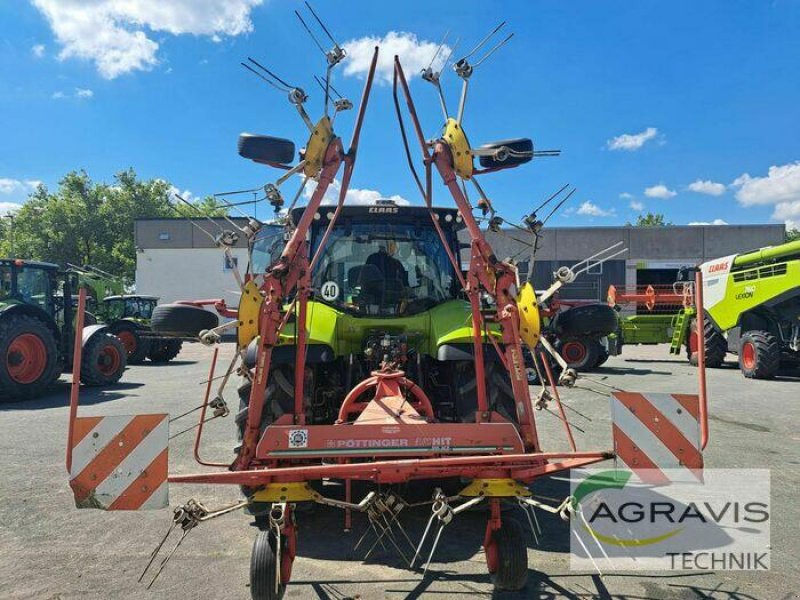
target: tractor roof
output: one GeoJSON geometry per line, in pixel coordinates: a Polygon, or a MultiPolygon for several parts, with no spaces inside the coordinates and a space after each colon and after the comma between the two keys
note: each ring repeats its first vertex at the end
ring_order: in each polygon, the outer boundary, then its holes
{"type": "Polygon", "coordinates": [[[49,270],[56,270],[60,269],[59,265],[52,263],[37,261],[18,259],[12,259],[0,259],[0,264],[7,265],[26,266],[49,270]]]}
{"type": "MultiPolygon", "coordinates": [[[[373,223],[377,220],[384,222],[418,222],[422,225],[431,224],[428,208],[424,206],[416,206],[400,205],[390,201],[378,201],[377,203],[368,205],[351,205],[345,204],[342,208],[339,219],[358,222],[373,223]]],[[[459,230],[465,226],[457,208],[439,208],[435,207],[431,209],[443,227],[451,227],[459,230]]],[[[291,218],[294,223],[298,222],[306,207],[298,207],[291,212],[291,218]]],[[[323,217],[328,217],[327,213],[333,213],[335,206],[322,205],[317,212],[323,217]]],[[[315,219],[314,224],[322,224],[327,225],[328,218],[315,219]]]]}

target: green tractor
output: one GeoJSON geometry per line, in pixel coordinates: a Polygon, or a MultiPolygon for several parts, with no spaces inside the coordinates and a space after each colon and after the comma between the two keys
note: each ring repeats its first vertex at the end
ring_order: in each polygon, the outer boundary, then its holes
{"type": "Polygon", "coordinates": [[[69,265],[69,270],[77,275],[80,283],[91,291],[90,312],[100,322],[108,326],[108,331],[118,337],[126,348],[128,364],[140,364],[148,359],[155,363],[165,363],[175,358],[182,348],[182,340],[156,336],[151,330],[151,320],[154,308],[158,305],[158,297],[124,293],[124,284],[120,279],[93,266],[78,267],[74,265],[69,265]]]}
{"type": "MultiPolygon", "coordinates": [[[[739,366],[745,378],[771,379],[782,370],[800,366],[800,240],[780,245],[720,258],[701,264],[699,268],[703,274],[704,309],[708,317],[702,336],[705,344],[706,366],[717,367],[722,364],[728,352],[738,355],[739,366]]],[[[696,362],[700,336],[696,331],[696,321],[691,320],[687,340],[687,351],[692,362],[696,362]]]]}
{"type": "MultiPolygon", "coordinates": [[[[14,401],[30,399],[45,393],[64,371],[72,367],[75,332],[75,303],[73,294],[80,286],[75,274],[61,271],[55,264],[14,259],[0,259],[0,401],[14,401]]],[[[81,369],[81,382],[92,387],[115,384],[125,371],[127,354],[120,340],[103,325],[87,324],[82,334],[83,354],[81,369]]]]}

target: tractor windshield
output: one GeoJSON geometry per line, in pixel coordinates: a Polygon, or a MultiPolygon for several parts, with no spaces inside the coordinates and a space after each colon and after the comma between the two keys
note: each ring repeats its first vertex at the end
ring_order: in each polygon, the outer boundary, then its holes
{"type": "Polygon", "coordinates": [[[284,230],[282,226],[272,225],[265,225],[256,235],[254,239],[251,251],[250,266],[250,272],[255,275],[264,273],[266,269],[279,259],[284,245],[284,230]]]}
{"type": "MultiPolygon", "coordinates": [[[[313,286],[316,298],[359,315],[392,316],[416,314],[455,297],[454,271],[436,230],[410,224],[388,224],[377,221],[373,223],[348,224],[334,228],[313,274],[313,286]]],[[[316,252],[319,239],[314,242],[316,252]]]]}

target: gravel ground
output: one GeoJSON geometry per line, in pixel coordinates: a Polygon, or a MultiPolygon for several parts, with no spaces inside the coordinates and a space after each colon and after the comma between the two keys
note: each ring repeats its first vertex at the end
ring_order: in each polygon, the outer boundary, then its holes
{"type": "MultiPolygon", "coordinates": [[[[125,514],[75,509],[64,466],[69,390],[65,377],[58,388],[45,398],[33,402],[0,404],[0,491],[0,598],[181,598],[249,599],[248,578],[250,550],[256,530],[238,512],[203,525],[190,534],[151,590],[137,583],[138,575],[170,521],[170,509],[125,514]]],[[[540,546],[529,544],[530,581],[523,593],[502,597],[600,599],[779,599],[799,597],[800,579],[795,558],[800,548],[800,510],[794,494],[800,489],[800,377],[765,382],[745,380],[734,366],[709,371],[711,439],[705,458],[707,467],[771,468],[773,509],[771,572],[724,572],[605,575],[569,571],[568,530],[557,518],[541,519],[545,535],[540,546]]],[[[416,598],[489,597],[493,595],[481,547],[485,515],[476,512],[460,515],[446,531],[427,576],[403,568],[394,554],[381,550],[365,563],[351,549],[366,524],[356,515],[353,533],[343,533],[342,512],[319,507],[299,517],[299,549],[287,598],[416,598]]],[[[178,360],[166,366],[144,365],[129,368],[119,386],[105,391],[85,390],[81,396],[82,416],[160,412],[178,414],[200,403],[212,350],[198,345],[187,345],[178,360]]],[[[626,347],[624,356],[611,358],[600,373],[608,383],[636,391],[692,392],[696,389],[695,370],[660,347],[626,347]]],[[[610,446],[608,401],[585,390],[570,390],[564,400],[593,421],[574,420],[587,431],[576,435],[580,449],[604,449],[610,446]]],[[[237,500],[236,488],[172,485],[169,496],[173,506],[193,497],[213,507],[237,500]]],[[[210,460],[229,460],[235,434],[231,417],[208,424],[203,455],[210,460]]],[[[170,451],[171,473],[200,472],[191,457],[192,434],[174,439],[170,451]]],[[[539,433],[547,450],[566,449],[563,433],[555,417],[539,412],[539,433]]],[[[403,522],[413,539],[419,539],[429,512],[422,508],[403,512],[403,522]]],[[[539,483],[541,494],[567,495],[562,479],[539,483]]],[[[231,346],[222,346],[221,356],[231,356],[231,346]]],[[[233,405],[235,391],[226,394],[233,405]]]]}

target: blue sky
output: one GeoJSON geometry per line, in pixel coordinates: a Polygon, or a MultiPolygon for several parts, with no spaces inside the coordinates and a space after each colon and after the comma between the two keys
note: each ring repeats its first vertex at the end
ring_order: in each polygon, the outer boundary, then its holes
{"type": "MultiPolygon", "coordinates": [[[[473,145],[511,137],[531,137],[539,149],[561,148],[561,158],[539,159],[519,169],[484,177],[481,181],[501,214],[515,221],[565,182],[579,188],[569,207],[552,220],[553,225],[614,225],[634,219],[641,210],[660,212],[676,224],[723,221],[729,223],[800,222],[800,3],[793,0],[696,2],[617,1],[609,2],[381,2],[316,0],[313,5],[350,56],[333,73],[336,88],[357,102],[371,38],[381,40],[387,66],[392,51],[399,51],[409,74],[425,63],[447,29],[462,40],[454,55],[462,53],[503,19],[514,38],[474,73],[464,125],[473,145]]],[[[113,173],[132,166],[142,177],[161,177],[195,196],[262,185],[279,174],[237,156],[236,139],[242,130],[288,137],[302,147],[307,133],[287,100],[238,65],[251,55],[312,96],[306,106],[314,119],[321,114],[321,95],[311,77],[324,72],[324,59],[292,14],[302,2],[246,0],[92,0],[23,0],[0,3],[0,213],[14,208],[38,180],[52,186],[69,170],[83,168],[96,180],[110,180],[113,173]]],[[[395,195],[420,203],[406,165],[388,86],[384,83],[373,90],[353,184],[355,200],[395,195]]],[[[434,137],[443,120],[432,87],[415,76],[411,86],[427,136],[434,137]]],[[[450,107],[456,107],[460,81],[450,71],[442,80],[450,107]]],[[[339,117],[336,130],[349,141],[354,113],[339,117]]],[[[436,186],[438,203],[447,203],[443,188],[436,186]]]]}

